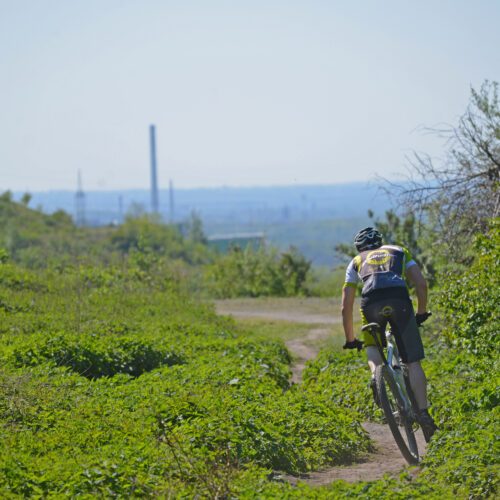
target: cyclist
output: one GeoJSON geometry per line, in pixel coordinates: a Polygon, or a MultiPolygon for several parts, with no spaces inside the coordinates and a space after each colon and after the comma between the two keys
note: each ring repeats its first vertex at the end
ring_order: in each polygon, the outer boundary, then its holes
{"type": "Polygon", "coordinates": [[[427,311],[427,283],[418,266],[406,248],[394,245],[383,245],[382,236],[379,231],[369,226],[357,232],[354,240],[354,244],[359,254],[351,260],[347,268],[342,297],[342,310],[343,324],[346,341],[344,349],[361,349],[364,343],[367,352],[368,362],[372,375],[371,386],[377,404],[378,399],[375,387],[374,373],[376,366],[383,362],[372,336],[365,331],[363,342],[355,338],[353,327],[353,308],[358,281],[362,281],[361,313],[363,324],[374,322],[379,324],[383,332],[390,323],[402,360],[408,368],[410,384],[419,408],[417,419],[428,441],[437,428],[428,410],[427,387],[426,378],[420,362],[425,356],[418,327],[431,315],[427,311]],[[415,316],[406,281],[407,280],[415,286],[418,307],[415,316]]]}

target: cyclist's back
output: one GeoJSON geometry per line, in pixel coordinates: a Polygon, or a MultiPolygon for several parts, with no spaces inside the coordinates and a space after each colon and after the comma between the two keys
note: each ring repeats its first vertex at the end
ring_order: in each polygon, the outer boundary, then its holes
{"type": "MultiPolygon", "coordinates": [[[[371,228],[367,228],[364,232],[357,236],[360,241],[357,246],[360,252],[349,264],[346,271],[345,286],[356,286],[361,281],[363,286],[362,290],[361,309],[363,324],[374,322],[379,324],[383,332],[389,322],[391,326],[403,361],[408,362],[418,361],[424,358],[424,352],[405,278],[406,270],[416,265],[408,250],[402,246],[392,245],[382,245],[381,234],[371,228]],[[366,243],[367,239],[372,243],[366,243]]],[[[375,346],[375,341],[370,334],[364,333],[364,346],[375,346]]]]}
{"type": "Polygon", "coordinates": [[[363,285],[362,294],[363,302],[376,300],[379,297],[383,299],[384,295],[399,296],[403,298],[409,298],[405,276],[406,269],[416,264],[409,252],[406,248],[394,245],[382,245],[374,249],[362,250],[350,263],[346,272],[346,285],[351,285],[356,286],[361,279],[363,285]]]}

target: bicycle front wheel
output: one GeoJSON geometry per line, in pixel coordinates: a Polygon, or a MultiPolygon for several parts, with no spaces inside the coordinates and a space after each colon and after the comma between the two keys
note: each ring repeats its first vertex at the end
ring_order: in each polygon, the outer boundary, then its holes
{"type": "Polygon", "coordinates": [[[419,463],[418,449],[414,433],[413,424],[412,420],[402,410],[404,406],[396,381],[386,365],[380,365],[376,367],[375,376],[375,380],[381,406],[397,445],[406,461],[411,465],[415,465],[419,463]]]}

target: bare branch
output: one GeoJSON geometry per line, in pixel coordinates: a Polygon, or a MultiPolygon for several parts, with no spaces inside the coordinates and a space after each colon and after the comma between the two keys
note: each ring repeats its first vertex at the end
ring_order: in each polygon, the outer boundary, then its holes
{"type": "Polygon", "coordinates": [[[444,160],[436,161],[426,154],[415,152],[407,158],[408,173],[402,182],[384,180],[384,191],[405,206],[407,210],[427,219],[432,215],[436,229],[442,230],[444,238],[453,245],[467,235],[486,230],[490,219],[500,215],[500,110],[498,100],[498,83],[486,81],[478,91],[471,89],[471,100],[464,114],[460,119],[456,127],[450,127],[446,123],[432,129],[420,128],[426,133],[432,133],[444,139],[448,152],[444,160]]]}

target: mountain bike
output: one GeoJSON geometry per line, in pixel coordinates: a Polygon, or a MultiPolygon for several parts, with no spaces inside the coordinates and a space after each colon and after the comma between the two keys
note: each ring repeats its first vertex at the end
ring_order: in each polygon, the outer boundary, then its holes
{"type": "Polygon", "coordinates": [[[375,374],[375,384],[380,404],[397,445],[406,461],[412,465],[419,464],[418,446],[414,435],[417,421],[418,406],[410,386],[407,368],[402,362],[390,329],[385,332],[385,342],[381,341],[381,327],[376,323],[370,323],[362,327],[362,331],[367,331],[374,337],[376,345],[383,360],[382,364],[376,367],[375,374]]]}

